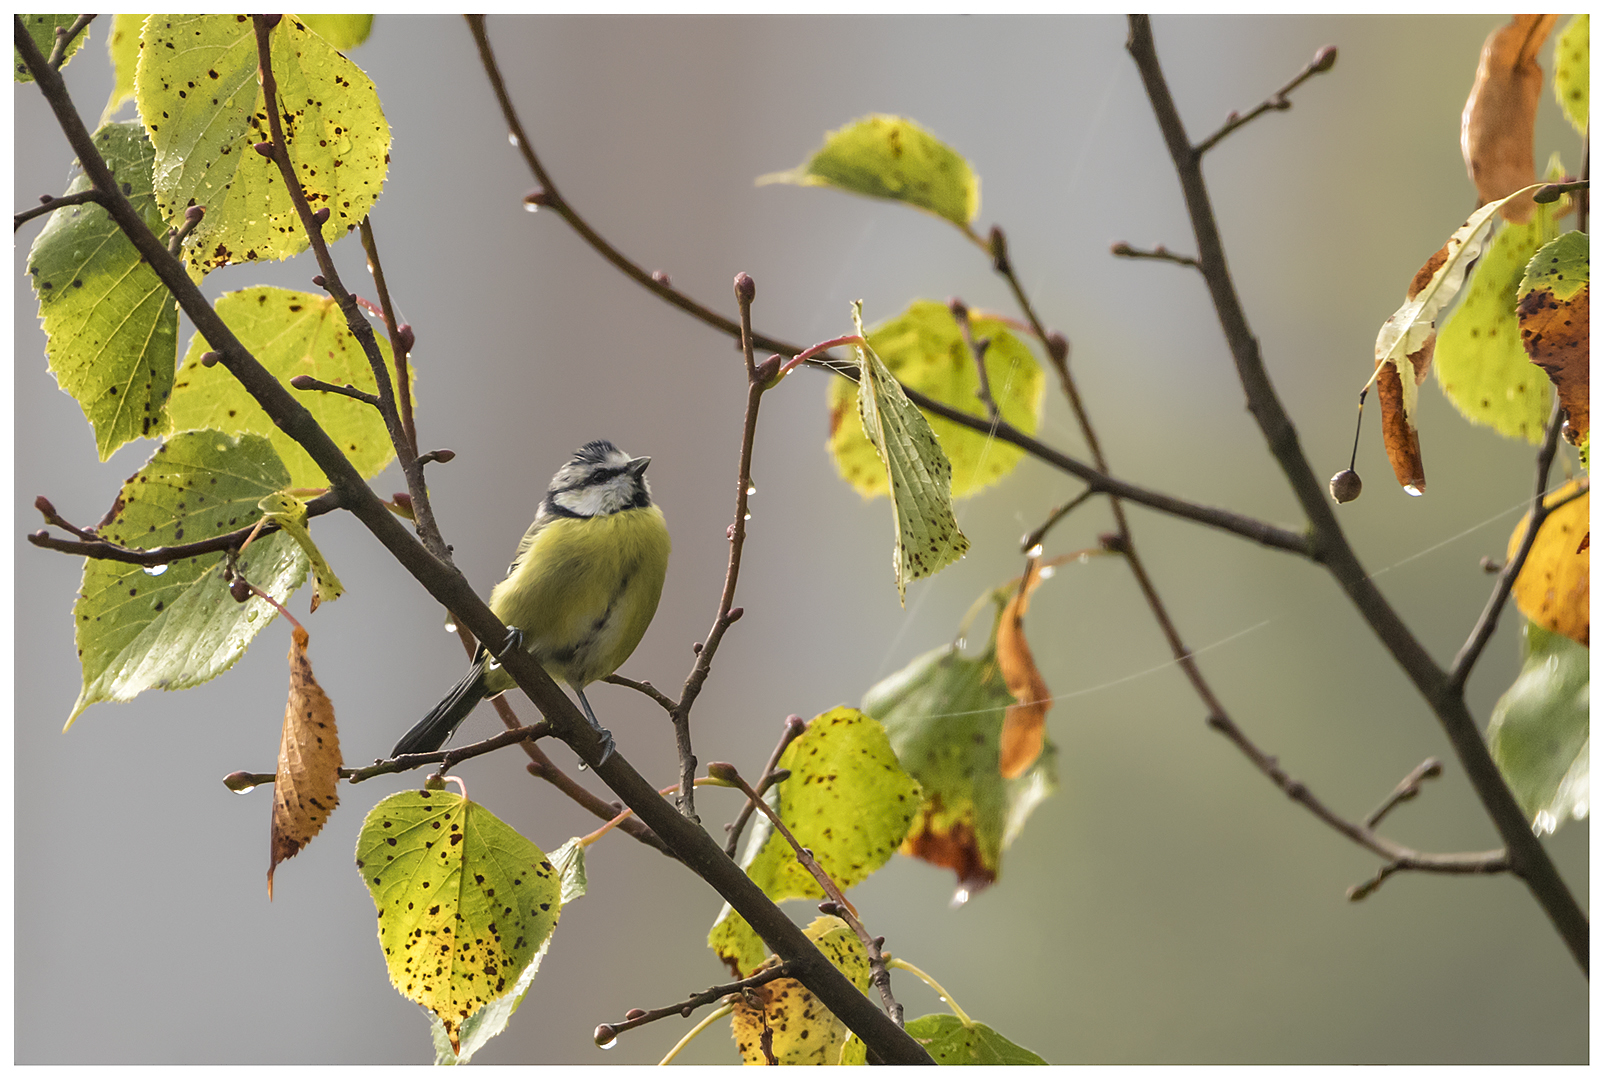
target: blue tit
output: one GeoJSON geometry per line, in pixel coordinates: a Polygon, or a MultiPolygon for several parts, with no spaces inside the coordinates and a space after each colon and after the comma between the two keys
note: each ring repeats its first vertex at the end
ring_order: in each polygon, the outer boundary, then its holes
{"type": "MultiPolygon", "coordinates": [[[[663,587],[671,544],[663,514],[653,502],[644,474],[651,458],[631,458],[606,440],[597,440],[582,446],[552,479],[534,520],[522,539],[506,577],[490,594],[489,609],[514,632],[508,639],[533,654],[551,677],[575,690],[586,718],[604,739],[603,761],[612,751],[612,736],[599,725],[583,691],[585,685],[612,675],[634,651],[655,614],[663,587]]],[[[479,702],[499,695],[516,684],[482,643],[465,678],[394,746],[392,756],[438,750],[479,702]]]]}

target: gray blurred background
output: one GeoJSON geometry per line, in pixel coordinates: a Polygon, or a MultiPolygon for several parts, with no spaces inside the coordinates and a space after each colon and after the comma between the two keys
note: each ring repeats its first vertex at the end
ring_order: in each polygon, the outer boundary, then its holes
{"type": "MultiPolygon", "coordinates": [[[[1163,490],[1292,525],[1299,514],[1249,417],[1200,279],[1182,267],[1111,259],[1111,241],[1194,250],[1177,186],[1124,41],[1120,18],[492,17],[489,31],[535,147],[570,201],[626,254],[729,315],[736,271],[757,279],[759,328],[803,344],[850,331],[849,300],[878,322],[920,296],[1013,310],[987,260],[945,223],[893,204],[751,181],[804,160],[829,130],[873,111],[909,115],[965,155],[984,181],[978,228],[1005,225],[1020,275],[1047,322],[1073,340],[1073,366],[1116,473],[1163,490]]],[[[1050,688],[1062,786],[1006,855],[999,884],[953,911],[951,874],[899,857],[852,894],[871,930],[944,983],[967,1011],[1054,1062],[1577,1062],[1588,1058],[1587,983],[1519,882],[1398,875],[1361,905],[1343,895],[1378,863],[1289,803],[1203,722],[1203,709],[1173,666],[1099,690],[1169,658],[1125,567],[1105,559],[1066,569],[1036,595],[1027,626],[1050,688]]],[[[94,706],[62,735],[79,683],[69,612],[81,565],[25,544],[40,493],[76,522],[94,522],[153,447],[134,444],[101,465],[76,404],[53,386],[23,265],[38,223],[19,232],[14,260],[16,428],[15,1051],[18,1062],[422,1062],[432,1057],[426,1018],[389,986],[352,852],[363,814],[405,778],[350,787],[326,831],[265,887],[270,793],[229,794],[224,773],[272,769],[284,704],[287,629],[275,623],[228,675],[194,691],[94,706]]],[[[731,343],[627,282],[550,213],[529,215],[519,201],[534,185],[509,142],[461,20],[383,16],[353,58],[376,82],[394,132],[391,177],[373,217],[393,294],[416,331],[420,441],[458,454],[430,471],[434,501],[460,566],[484,592],[498,580],[551,472],[582,442],[604,436],[645,455],[676,546],[660,613],[624,674],[677,689],[712,618],[724,569],[745,383],[731,343]]],[[[1458,149],[1459,116],[1492,15],[1461,18],[1158,18],[1157,47],[1194,138],[1265,98],[1329,43],[1338,65],[1209,155],[1208,174],[1235,277],[1271,372],[1321,476],[1343,467],[1375,334],[1416,269],[1474,205],[1458,149]]],[[[824,376],[802,371],[765,400],[738,623],[694,714],[698,755],[758,773],[784,718],[850,702],[915,656],[948,640],[976,595],[1018,572],[1017,538],[1080,486],[1033,462],[958,509],[971,554],[896,604],[888,507],[848,490],[825,455],[824,376]]],[[[1498,842],[1431,715],[1325,574],[1292,558],[1134,507],[1134,534],[1188,644],[1237,722],[1330,805],[1358,819],[1428,754],[1444,758],[1447,775],[1388,821],[1387,833],[1421,850],[1487,849],[1498,842]]],[[[720,900],[690,873],[619,834],[591,849],[589,895],[566,910],[533,991],[480,1062],[655,1062],[690,1024],[665,1020],[597,1051],[592,1028],[722,979],[704,939],[720,900]]],[[[1465,424],[1432,386],[1423,392],[1420,425],[1431,493],[1413,501],[1391,480],[1373,415],[1358,460],[1368,490],[1340,516],[1384,590],[1439,661],[1452,658],[1491,587],[1477,559],[1501,554],[1530,485],[1532,451],[1465,424]]],[[[459,677],[465,658],[433,603],[352,519],[332,515],[314,530],[349,591],[309,621],[316,673],[336,705],[347,762],[376,758],[459,677]]],[[[597,824],[501,753],[463,766],[471,795],[549,850],[597,824]]],[[[71,156],[35,91],[16,88],[16,206],[65,189],[71,156]]],[[[671,731],[659,710],[631,691],[599,685],[589,696],[638,768],[664,785],[674,778],[671,731]]],[[[1507,615],[1469,687],[1481,720],[1517,671],[1518,618],[1507,615]]],[[[66,74],[79,109],[93,122],[110,92],[103,22],[66,74]]],[[[260,283],[305,288],[316,267],[305,259],[213,273],[208,295],[260,283]]],[[[1548,845],[1586,905],[1588,826],[1569,824],[1548,845]]],[[[1094,544],[1108,511],[1094,504],[1055,531],[1049,552],[1094,544]]],[[[1580,150],[1545,89],[1537,151],[1580,150]]],[[[1084,454],[1066,406],[1050,386],[1042,435],[1084,454]]],[[[681,1061],[734,1062],[727,1026],[694,1043],[681,1061]]],[[[371,296],[357,240],[334,247],[347,283],[371,296]]],[[[697,803],[716,836],[738,803],[711,790],[697,803]]],[[[911,1017],[942,1008],[921,983],[896,978],[911,1017]]],[[[463,737],[487,736],[498,722],[481,708],[463,737]]],[[[374,482],[384,495],[404,487],[394,467],[374,482]]]]}

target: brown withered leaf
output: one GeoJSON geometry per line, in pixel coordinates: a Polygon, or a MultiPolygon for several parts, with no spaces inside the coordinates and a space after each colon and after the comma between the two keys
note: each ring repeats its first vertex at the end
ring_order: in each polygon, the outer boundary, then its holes
{"type": "MultiPolygon", "coordinates": [[[[1589,495],[1585,494],[1558,508],[1547,517],[1513,587],[1513,596],[1520,611],[1540,627],[1569,637],[1585,646],[1589,645],[1590,613],[1589,608],[1590,550],[1580,546],[1589,529],[1589,495]]],[[[1513,557],[1526,530],[1529,515],[1521,520],[1511,537],[1507,556],[1513,557]]],[[[1547,496],[1544,503],[1551,506],[1575,491],[1579,482],[1573,481],[1547,496]]]]}
{"type": "Polygon", "coordinates": [[[276,865],[295,855],[315,837],[338,804],[338,788],[341,757],[332,703],[316,681],[306,652],[309,638],[305,630],[297,626],[292,630],[292,647],[289,653],[290,683],[274,787],[268,886],[271,901],[276,865]]]}
{"type": "MultiPolygon", "coordinates": [[[[1493,31],[1484,44],[1473,85],[1462,116],[1461,150],[1481,203],[1493,202],[1535,182],[1534,125],[1544,77],[1536,56],[1557,21],[1558,14],[1516,14],[1509,23],[1493,31]]],[[[1528,195],[1505,204],[1501,212],[1506,220],[1522,224],[1530,218],[1534,206],[1528,195]]]]}
{"type": "Polygon", "coordinates": [[[1051,705],[1051,694],[1035,663],[1024,634],[1022,620],[1028,609],[1030,596],[1042,579],[1037,560],[1032,559],[1016,593],[1002,612],[997,628],[997,662],[1007,688],[1016,701],[1007,707],[1000,738],[1000,772],[1005,779],[1012,780],[1026,772],[1039,758],[1044,740],[1047,712],[1051,705]]]}
{"type": "MultiPolygon", "coordinates": [[[[1418,495],[1424,493],[1425,481],[1418,433],[1413,417],[1404,409],[1404,391],[1397,368],[1386,364],[1377,375],[1378,404],[1381,410],[1384,445],[1398,482],[1411,494],[1418,495]]],[[[1432,343],[1422,350],[1429,360],[1432,343]]],[[[1423,378],[1426,365],[1417,368],[1423,378]]]]}
{"type": "Polygon", "coordinates": [[[1555,386],[1562,406],[1566,410],[1573,442],[1585,446],[1589,439],[1590,329],[1589,237],[1582,232],[1567,233],[1539,250],[1532,259],[1520,285],[1517,317],[1523,346],[1533,362],[1543,369],[1555,386]]]}

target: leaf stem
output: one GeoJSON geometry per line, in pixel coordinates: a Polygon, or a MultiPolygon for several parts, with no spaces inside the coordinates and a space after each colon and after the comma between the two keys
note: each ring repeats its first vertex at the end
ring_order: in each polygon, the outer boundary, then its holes
{"type": "Polygon", "coordinates": [[[970,1016],[958,1005],[950,993],[930,975],[914,965],[898,957],[888,956],[887,962],[890,967],[905,970],[928,985],[952,1011],[955,1017],[967,1028],[973,1028],[974,1022],[970,1016]]]}

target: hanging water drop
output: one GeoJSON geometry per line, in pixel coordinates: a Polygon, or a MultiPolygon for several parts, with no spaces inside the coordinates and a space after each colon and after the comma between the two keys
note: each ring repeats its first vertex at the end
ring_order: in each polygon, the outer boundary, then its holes
{"type": "Polygon", "coordinates": [[[142,568],[147,575],[155,577],[163,575],[169,568],[167,564],[160,564],[142,568]]]}
{"type": "Polygon", "coordinates": [[[618,1039],[615,1037],[603,1043],[598,1044],[599,1048],[603,1050],[609,1050],[615,1048],[618,1044],[618,1039]]]}
{"type": "Polygon", "coordinates": [[[454,634],[457,632],[458,628],[454,620],[448,618],[444,624],[444,630],[449,634],[454,634]]]}
{"type": "Polygon", "coordinates": [[[1044,549],[1042,543],[1037,543],[1026,552],[1028,558],[1039,558],[1043,553],[1044,549]]]}
{"type": "Polygon", "coordinates": [[[515,148],[519,147],[520,143],[518,137],[515,133],[508,133],[508,141],[511,146],[515,148]]]}
{"type": "Polygon", "coordinates": [[[749,496],[755,495],[757,491],[755,484],[749,483],[746,489],[746,494],[749,496]]]}
{"type": "Polygon", "coordinates": [[[257,785],[251,784],[232,789],[237,794],[242,795],[254,790],[257,785]]]}
{"type": "Polygon", "coordinates": [[[744,516],[744,520],[750,520],[752,515],[748,511],[744,516]]]}
{"type": "Polygon", "coordinates": [[[540,208],[539,204],[534,202],[526,201],[524,204],[526,211],[530,213],[536,213],[540,208]]]}
{"type": "Polygon", "coordinates": [[[1050,578],[1056,573],[1056,567],[1051,566],[1047,566],[1040,569],[1038,573],[1039,578],[1043,580],[1050,578]]]}
{"type": "Polygon", "coordinates": [[[950,907],[955,908],[960,907],[967,903],[970,898],[970,891],[965,887],[960,886],[955,892],[950,903],[950,907]]]}
{"type": "Polygon", "coordinates": [[[1413,484],[1405,484],[1403,490],[1411,496],[1416,497],[1423,495],[1423,489],[1413,484]]]}

